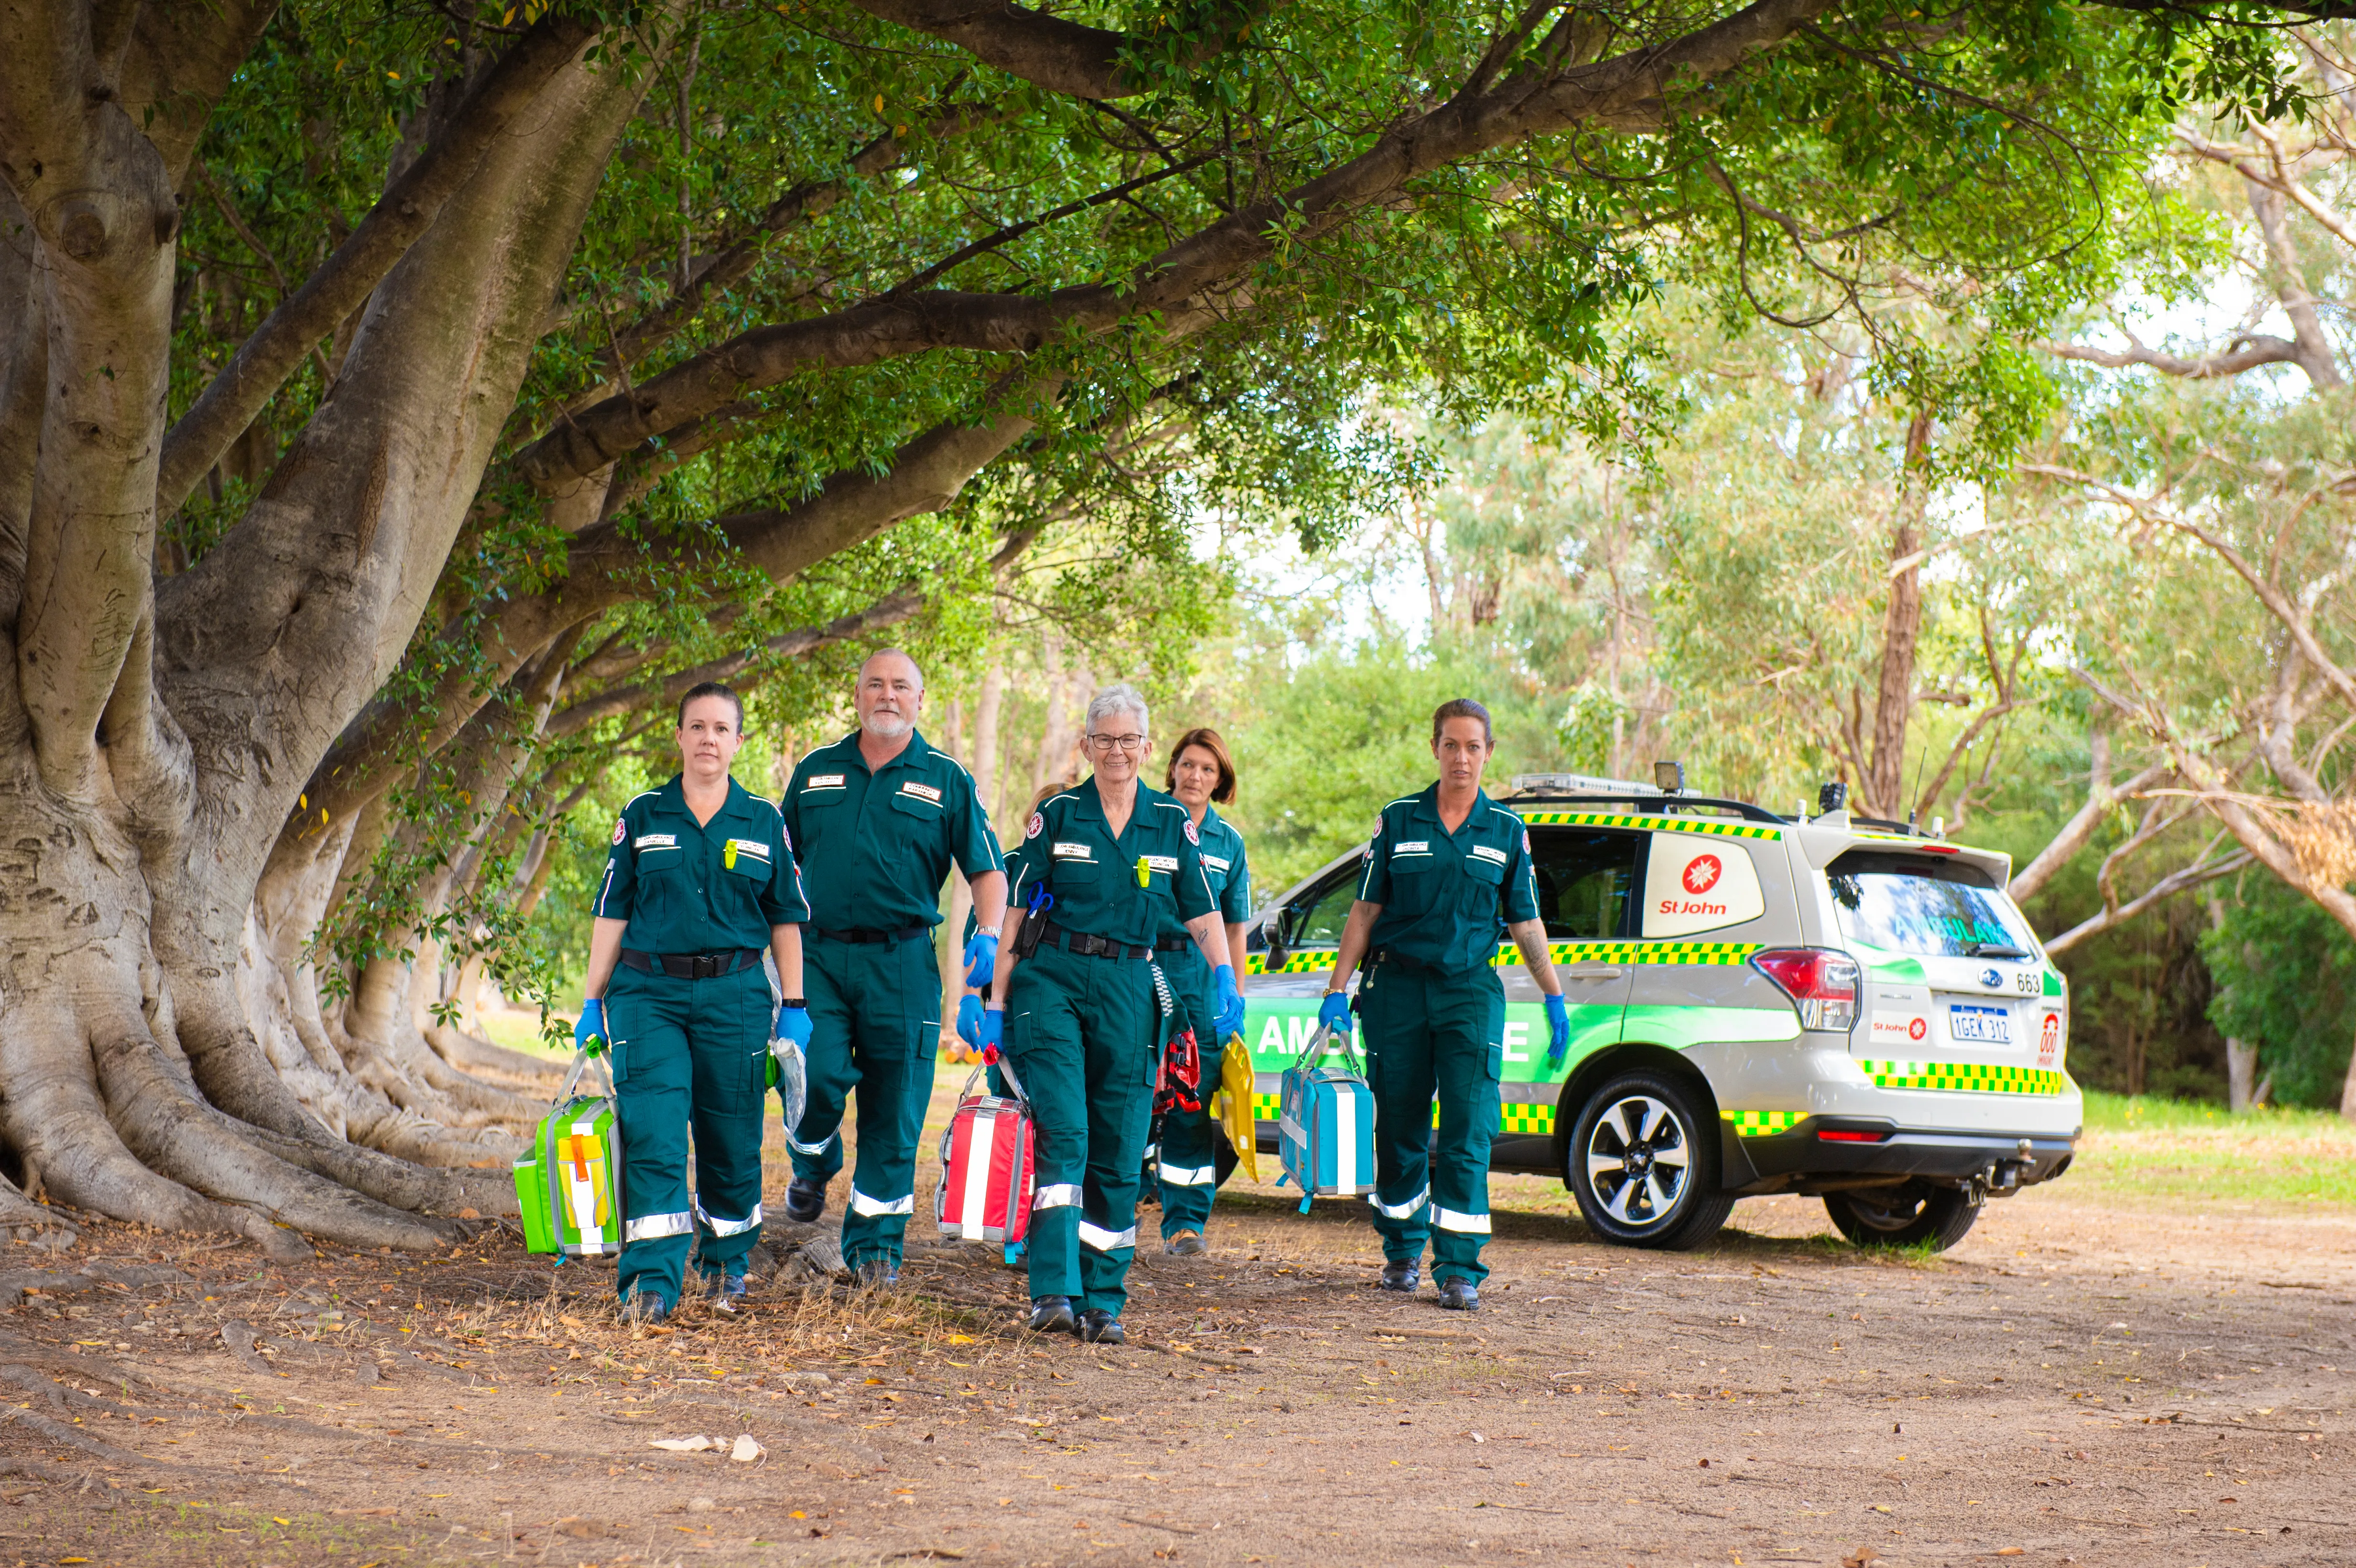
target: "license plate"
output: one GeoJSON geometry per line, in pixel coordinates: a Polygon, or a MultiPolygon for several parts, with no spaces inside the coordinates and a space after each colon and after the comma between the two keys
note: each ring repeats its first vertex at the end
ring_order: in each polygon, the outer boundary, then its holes
{"type": "Polygon", "coordinates": [[[2008,1009],[1981,1006],[1952,1005],[1950,1008],[1950,1037],[1956,1042],[2010,1043],[2008,1009]]]}

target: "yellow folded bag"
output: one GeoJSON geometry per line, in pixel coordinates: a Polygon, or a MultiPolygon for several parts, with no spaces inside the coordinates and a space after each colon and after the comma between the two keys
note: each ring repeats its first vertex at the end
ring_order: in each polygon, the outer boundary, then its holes
{"type": "Polygon", "coordinates": [[[1257,1183],[1254,1070],[1251,1054],[1239,1032],[1228,1036],[1222,1052],[1219,1083],[1220,1103],[1216,1113],[1237,1159],[1237,1171],[1257,1183]]]}

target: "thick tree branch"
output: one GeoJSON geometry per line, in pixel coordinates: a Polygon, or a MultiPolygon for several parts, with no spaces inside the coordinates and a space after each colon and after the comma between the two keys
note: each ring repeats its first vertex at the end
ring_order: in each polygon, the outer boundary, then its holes
{"type": "Polygon", "coordinates": [[[2042,351],[2058,357],[2115,368],[2135,367],[2149,368],[2172,377],[2191,379],[2227,379],[2266,364],[2300,364],[2300,347],[2295,341],[2267,335],[2248,334],[2237,336],[2223,353],[2195,357],[2179,357],[2147,347],[2132,333],[2121,328],[2132,347],[2125,351],[2108,351],[2071,344],[2041,342],[2036,346],[2042,351]]]}
{"type": "Polygon", "coordinates": [[[262,411],[299,361],[363,303],[437,217],[519,114],[596,35],[593,23],[570,16],[552,13],[534,24],[500,59],[454,117],[448,131],[409,166],[341,246],[264,320],[166,435],[155,495],[159,512],[176,510],[205,473],[262,411]]]}
{"type": "Polygon", "coordinates": [[[2171,897],[2232,875],[2253,863],[2254,856],[2242,848],[2217,860],[2208,860],[2169,873],[2140,895],[2125,903],[2106,908],[2042,944],[2049,955],[2064,951],[2102,932],[2124,924],[2171,897]]]}
{"type": "MultiPolygon", "coordinates": [[[[951,42],[990,65],[1055,92],[1088,100],[1119,99],[1145,91],[1150,84],[1121,69],[1122,54],[1154,50],[1154,44],[999,0],[853,0],[871,15],[951,42]]],[[[1220,53],[1258,13],[1258,6],[1237,7],[1223,34],[1188,50],[1182,64],[1197,64],[1220,53]]]]}
{"type": "Polygon", "coordinates": [[[1760,0],[1739,13],[1676,40],[1593,63],[1559,69],[1542,61],[1484,91],[1470,91],[1390,127],[1366,152],[1282,194],[1245,207],[1167,249],[1120,283],[1072,287],[1038,296],[921,293],[742,335],[637,389],[583,411],[518,454],[518,471],[544,491],[603,467],[638,444],[802,370],[868,364],[945,347],[1024,354],[1064,334],[1102,332],[1124,320],[1184,309],[1258,264],[1318,239],[1423,175],[1494,148],[1580,124],[1623,133],[1655,130],[1667,120],[1672,83],[1699,84],[1725,75],[1758,51],[1774,47],[1830,6],[1831,0],[1760,0]]]}
{"type": "Polygon", "coordinates": [[[188,165],[213,109],[278,9],[277,0],[208,0],[202,4],[145,4],[138,5],[118,75],[120,99],[128,117],[144,127],[176,187],[188,165]]]}

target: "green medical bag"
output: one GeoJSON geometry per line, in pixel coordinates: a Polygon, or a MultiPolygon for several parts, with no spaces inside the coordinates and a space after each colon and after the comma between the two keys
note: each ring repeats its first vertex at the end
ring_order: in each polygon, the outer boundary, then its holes
{"type": "Polygon", "coordinates": [[[574,1093],[586,1062],[585,1053],[578,1053],[552,1109],[535,1128],[530,1147],[514,1163],[513,1171],[528,1251],[573,1257],[614,1256],[621,1250],[624,1211],[618,1131],[611,1086],[604,1096],[574,1093]]]}

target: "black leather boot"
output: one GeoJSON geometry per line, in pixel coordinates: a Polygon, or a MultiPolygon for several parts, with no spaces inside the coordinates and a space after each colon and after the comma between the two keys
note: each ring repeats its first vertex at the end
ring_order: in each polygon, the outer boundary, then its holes
{"type": "Polygon", "coordinates": [[[1411,1293],[1417,1289],[1419,1283],[1419,1268],[1417,1262],[1394,1260],[1386,1263],[1380,1277],[1380,1288],[1387,1291],[1411,1293]]]}
{"type": "Polygon", "coordinates": [[[784,1211],[788,1221],[798,1223],[810,1223],[819,1220],[824,1211],[827,1189],[827,1183],[806,1181],[797,1178],[788,1184],[784,1211]]]}
{"type": "Polygon", "coordinates": [[[1033,1310],[1027,1325],[1032,1331],[1041,1333],[1075,1332],[1076,1321],[1069,1296],[1052,1295],[1033,1298],[1033,1310]]]}
{"type": "Polygon", "coordinates": [[[1477,1287],[1472,1282],[1460,1277],[1442,1282],[1439,1290],[1439,1306],[1445,1309],[1472,1311],[1478,1310],[1479,1301],[1477,1287]]]}
{"type": "Polygon", "coordinates": [[[1088,1309],[1080,1314],[1077,1329],[1078,1336],[1083,1341],[1118,1346],[1125,1344],[1125,1330],[1117,1317],[1103,1309],[1088,1309]]]}

